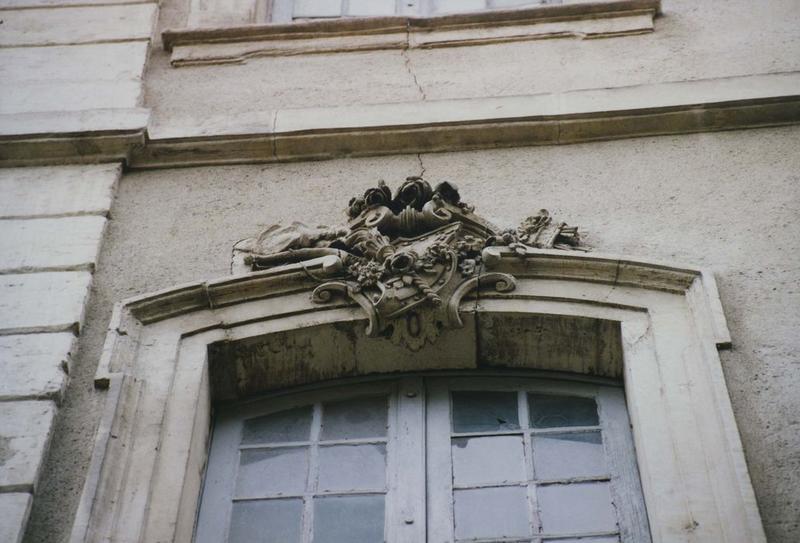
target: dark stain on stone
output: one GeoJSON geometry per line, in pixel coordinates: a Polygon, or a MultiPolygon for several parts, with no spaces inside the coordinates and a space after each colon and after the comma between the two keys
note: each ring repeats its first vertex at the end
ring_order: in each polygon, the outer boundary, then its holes
{"type": "Polygon", "coordinates": [[[15,452],[11,445],[12,438],[5,436],[0,436],[0,466],[2,466],[15,455],[15,452]]]}

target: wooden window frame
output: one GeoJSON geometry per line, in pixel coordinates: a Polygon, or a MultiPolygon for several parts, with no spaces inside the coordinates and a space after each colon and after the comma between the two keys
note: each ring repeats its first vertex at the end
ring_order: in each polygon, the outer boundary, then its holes
{"type": "MultiPolygon", "coordinates": [[[[195,543],[226,541],[239,452],[239,437],[244,420],[298,407],[313,405],[312,448],[314,441],[314,428],[320,424],[320,403],[365,396],[385,395],[389,398],[387,438],[379,440],[387,444],[387,470],[385,535],[386,541],[454,541],[452,460],[451,451],[451,391],[514,391],[518,396],[521,429],[508,432],[524,436],[529,504],[536,518],[536,486],[563,483],[555,480],[542,482],[534,479],[532,459],[532,435],[554,433],[553,429],[535,430],[527,424],[527,396],[530,392],[592,398],[598,406],[599,420],[597,430],[602,432],[605,457],[609,464],[607,473],[587,480],[609,482],[619,526],[618,532],[591,535],[618,535],[622,543],[646,543],[650,537],[623,391],[619,385],[612,382],[564,380],[520,374],[510,375],[485,372],[479,376],[450,375],[387,377],[348,384],[331,383],[301,392],[283,391],[260,399],[224,406],[216,413],[204,489],[198,519],[195,543]]],[[[303,541],[308,540],[313,516],[312,500],[315,493],[307,491],[301,496],[304,500],[303,541]]],[[[542,534],[537,523],[531,526],[531,536],[536,543],[543,537],[581,537],[587,534],[542,534]]],[[[311,452],[309,474],[313,475],[315,454],[311,452]]],[[[333,494],[365,493],[353,490],[333,494]]]]}
{"type": "MultiPolygon", "coordinates": [[[[306,405],[314,405],[315,419],[312,424],[311,449],[318,446],[312,432],[319,425],[319,404],[359,396],[386,395],[389,399],[388,413],[389,417],[387,438],[379,440],[387,445],[387,483],[384,489],[386,502],[385,533],[387,541],[423,541],[425,537],[424,522],[406,522],[409,518],[409,507],[419,510],[414,504],[424,503],[424,479],[420,480],[425,464],[422,436],[415,428],[424,428],[424,412],[420,379],[409,378],[327,387],[308,392],[282,393],[277,396],[221,408],[216,418],[210,452],[208,472],[215,474],[213,478],[206,477],[203,500],[198,515],[197,543],[226,541],[227,529],[229,525],[230,501],[233,494],[239,445],[237,437],[245,419],[306,405]]],[[[302,496],[304,500],[303,541],[309,540],[313,518],[313,496],[319,493],[307,490],[302,496]]],[[[315,454],[310,454],[311,476],[318,477],[315,468],[315,454]]],[[[345,491],[332,493],[336,495],[363,494],[367,491],[345,491]]]]}
{"type": "MultiPolygon", "coordinates": [[[[521,432],[523,436],[528,480],[527,488],[530,505],[536,515],[536,488],[542,483],[535,480],[533,472],[531,435],[546,434],[548,430],[532,430],[528,425],[527,393],[532,392],[591,398],[596,401],[599,413],[599,425],[609,466],[608,478],[616,511],[620,542],[625,543],[647,543],[651,540],[625,401],[622,388],[611,384],[603,385],[571,381],[524,377],[520,376],[441,377],[427,380],[427,420],[426,429],[429,467],[427,475],[428,518],[439,522],[428,522],[428,541],[453,541],[453,484],[451,456],[451,417],[450,392],[462,390],[497,391],[512,391],[518,393],[521,432]]],[[[534,543],[542,541],[537,537],[586,537],[588,534],[549,534],[537,532],[539,525],[534,525],[531,532],[534,543]]],[[[608,534],[591,534],[599,536],[608,534]]]]}

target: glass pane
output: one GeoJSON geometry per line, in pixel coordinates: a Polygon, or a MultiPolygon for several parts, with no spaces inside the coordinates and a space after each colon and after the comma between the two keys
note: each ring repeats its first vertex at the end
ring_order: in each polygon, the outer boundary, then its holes
{"type": "Polygon", "coordinates": [[[512,430],[519,429],[517,399],[517,392],[479,392],[465,391],[465,392],[452,392],[453,414],[453,432],[472,432],[502,430],[512,430]]]}
{"type": "Polygon", "coordinates": [[[246,445],[294,441],[308,441],[312,415],[312,406],[306,406],[251,419],[244,420],[241,443],[246,445]]]}
{"type": "Polygon", "coordinates": [[[322,433],[322,440],[382,437],[387,436],[387,397],[364,397],[333,403],[327,403],[323,405],[322,433]]]}
{"type": "Polygon", "coordinates": [[[293,15],[296,18],[336,17],[341,16],[341,0],[295,0],[293,15]]]}
{"type": "Polygon", "coordinates": [[[530,527],[527,500],[527,492],[525,487],[502,487],[465,490],[458,490],[454,491],[455,531],[456,539],[479,538],[522,537],[530,536],[530,527]]]}
{"type": "Polygon", "coordinates": [[[597,431],[584,433],[564,433],[541,435],[534,435],[533,440],[533,449],[535,474],[537,479],[555,479],[586,476],[605,475],[607,471],[601,433],[597,431]]]}
{"type": "Polygon", "coordinates": [[[238,497],[259,497],[268,494],[299,494],[304,492],[306,484],[307,472],[307,447],[292,447],[275,449],[252,449],[240,451],[240,464],[237,476],[236,491],[238,497]]]}
{"type": "Polygon", "coordinates": [[[385,475],[386,447],[382,444],[378,445],[369,444],[354,446],[349,445],[335,446],[324,446],[319,448],[319,490],[325,491],[330,490],[338,491],[347,490],[385,490],[385,475]]]}
{"type": "Polygon", "coordinates": [[[531,428],[569,427],[574,426],[597,426],[599,422],[596,403],[593,398],[532,394],[528,394],[531,428]]]}
{"type": "Polygon", "coordinates": [[[608,483],[579,483],[581,484],[551,485],[538,487],[539,508],[543,531],[547,533],[565,533],[611,531],[618,529],[608,483]]]}
{"type": "Polygon", "coordinates": [[[492,437],[468,438],[453,438],[452,443],[453,469],[454,483],[458,485],[472,485],[486,483],[520,482],[526,479],[525,470],[523,441],[521,436],[496,436],[492,437]]]}
{"type": "Polygon", "coordinates": [[[395,12],[395,0],[349,0],[348,15],[353,16],[372,16],[393,15],[395,12]]]}
{"type": "Polygon", "coordinates": [[[300,541],[301,531],[301,518],[303,506],[301,499],[280,499],[278,500],[265,500],[242,502],[235,502],[233,506],[229,536],[229,543],[292,543],[300,541]]]}
{"type": "Polygon", "coordinates": [[[341,496],[319,497],[314,499],[314,543],[382,543],[384,539],[384,495],[373,495],[371,496],[341,496]]]}
{"type": "Polygon", "coordinates": [[[486,0],[435,0],[435,9],[436,13],[461,12],[485,10],[486,4],[486,0]]]}

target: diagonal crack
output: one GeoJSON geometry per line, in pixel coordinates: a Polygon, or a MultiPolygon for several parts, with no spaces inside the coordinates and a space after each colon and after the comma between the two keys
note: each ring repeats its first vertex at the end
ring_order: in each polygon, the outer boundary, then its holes
{"type": "Polygon", "coordinates": [[[423,178],[426,171],[426,169],[423,163],[422,158],[420,153],[416,154],[420,168],[420,172],[418,176],[418,177],[423,178]]]}
{"type": "Polygon", "coordinates": [[[410,44],[410,23],[407,23],[406,30],[406,41],[405,46],[400,50],[404,60],[404,66],[411,77],[423,101],[427,100],[427,96],[416,75],[411,65],[411,59],[409,54],[410,44]]]}

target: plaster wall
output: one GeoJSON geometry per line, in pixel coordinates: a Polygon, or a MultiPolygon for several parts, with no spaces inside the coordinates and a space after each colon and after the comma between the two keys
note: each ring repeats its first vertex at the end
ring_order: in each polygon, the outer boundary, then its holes
{"type": "Polygon", "coordinates": [[[270,224],[297,220],[328,224],[342,222],[347,200],[381,178],[392,186],[409,175],[423,175],[432,182],[451,180],[458,185],[464,198],[497,224],[511,226],[544,206],[561,219],[583,227],[586,243],[600,251],[710,267],[716,274],[734,345],[720,354],[769,542],[795,542],[800,531],[800,397],[795,393],[800,385],[800,290],[797,285],[800,268],[800,191],[798,187],[800,126],[563,146],[336,160],[320,162],[130,172],[122,178],[111,213],[67,395],[59,414],[49,457],[33,509],[26,542],[60,542],[72,520],[90,456],[92,440],[104,394],[93,389],[92,380],[114,301],[189,281],[228,275],[232,244],[270,224]]]}
{"type": "MultiPolygon", "coordinates": [[[[605,39],[566,38],[459,47],[252,58],[244,64],[170,67],[169,56],[158,43],[153,47],[146,75],[146,106],[152,108],[151,137],[198,124],[198,110],[206,117],[219,117],[287,108],[538,94],[584,89],[630,86],[676,81],[723,78],[742,75],[798,71],[800,67],[800,3],[793,0],[769,0],[755,4],[748,0],[663,0],[663,16],[656,19],[653,33],[605,39]]],[[[162,3],[158,30],[185,28],[188,1],[168,0],[162,3]]]]}

